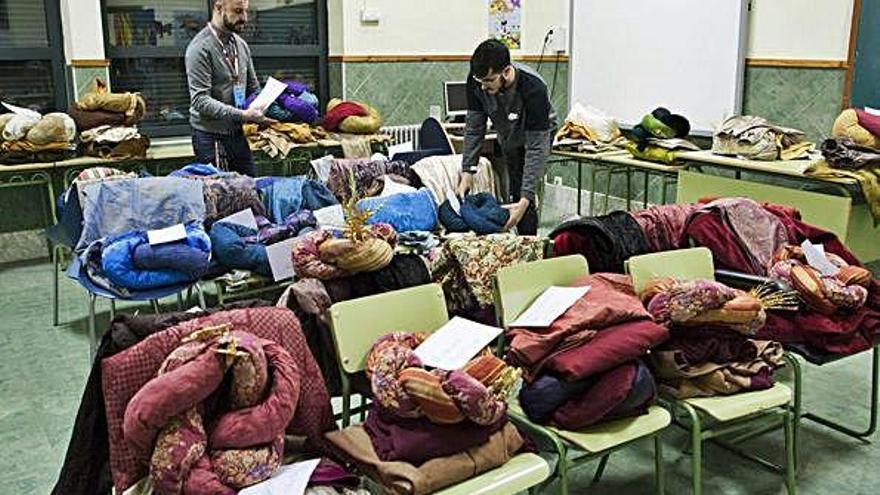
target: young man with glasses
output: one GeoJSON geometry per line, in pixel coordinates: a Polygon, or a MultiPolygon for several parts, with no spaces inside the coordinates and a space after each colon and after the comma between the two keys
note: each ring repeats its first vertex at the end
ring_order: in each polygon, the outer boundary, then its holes
{"type": "Polygon", "coordinates": [[[549,156],[552,134],[557,124],[555,112],[550,102],[546,83],[533,69],[520,64],[512,64],[508,48],[498,40],[488,40],[478,46],[471,58],[467,89],[468,109],[465,128],[462,173],[457,192],[459,196],[465,196],[471,187],[485,136],[487,117],[491,119],[501,147],[510,180],[509,203],[503,206],[511,212],[505,231],[516,226],[519,235],[536,235],[538,223],[535,195],[549,156]]]}

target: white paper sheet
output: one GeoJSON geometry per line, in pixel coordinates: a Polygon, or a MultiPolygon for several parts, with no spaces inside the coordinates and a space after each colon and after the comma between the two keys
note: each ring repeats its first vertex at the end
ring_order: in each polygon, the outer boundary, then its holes
{"type": "Polygon", "coordinates": [[[247,227],[254,230],[258,230],[258,228],[255,217],[251,208],[247,208],[219,220],[221,222],[231,223],[247,227]]]}
{"type": "Polygon", "coordinates": [[[41,118],[41,114],[38,112],[11,104],[10,103],[2,102],[3,106],[7,108],[11,112],[19,115],[23,115],[30,116],[36,118],[41,118]]]}
{"type": "Polygon", "coordinates": [[[279,467],[277,471],[267,480],[243,489],[239,491],[239,495],[303,495],[306,490],[309,479],[319,463],[321,459],[311,459],[313,460],[304,461],[293,464],[279,467]]]}
{"type": "Polygon", "coordinates": [[[864,110],[867,113],[874,116],[880,116],[880,109],[876,109],[871,107],[865,107],[864,110]]]}
{"type": "Polygon", "coordinates": [[[323,208],[313,211],[319,228],[333,227],[334,228],[345,228],[345,221],[344,212],[341,205],[333,205],[328,207],[323,208]]]}
{"type": "Polygon", "coordinates": [[[805,240],[801,245],[808,264],[819,271],[824,275],[829,276],[834,276],[839,272],[839,268],[830,262],[826,257],[824,251],[824,246],[812,244],[809,240],[805,240]]]}
{"type": "Polygon", "coordinates": [[[333,155],[326,155],[326,156],[310,161],[312,167],[320,181],[324,183],[328,181],[330,170],[335,159],[333,155]]]}
{"type": "Polygon", "coordinates": [[[454,191],[449,190],[446,194],[446,197],[449,202],[450,206],[456,214],[461,215],[461,204],[458,197],[454,191]]]}
{"type": "Polygon", "coordinates": [[[147,231],[148,241],[150,245],[157,245],[181,240],[186,238],[186,231],[183,224],[177,224],[166,228],[147,231]]]}
{"type": "Polygon", "coordinates": [[[426,365],[447,370],[455,370],[462,367],[501,333],[502,329],[496,327],[485,325],[459,317],[455,317],[428,337],[414,352],[421,360],[426,365]]]}
{"type": "Polygon", "coordinates": [[[293,242],[297,239],[291,238],[266,246],[266,251],[273,277],[276,282],[294,277],[295,273],[291,254],[293,242]]]}
{"type": "Polygon", "coordinates": [[[272,77],[269,77],[265,85],[257,97],[253,100],[249,106],[249,108],[256,108],[265,111],[287,87],[286,84],[272,77]]]}
{"type": "Polygon", "coordinates": [[[414,151],[414,146],[412,141],[401,143],[402,144],[393,145],[388,147],[388,155],[392,160],[394,156],[399,153],[406,153],[414,151]]]}
{"type": "Polygon", "coordinates": [[[590,286],[576,287],[563,287],[553,286],[546,289],[519,317],[509,324],[510,327],[548,327],[590,290],[590,286]]]}
{"type": "Polygon", "coordinates": [[[411,186],[404,184],[399,183],[391,179],[386,175],[384,178],[384,186],[382,191],[379,197],[385,197],[390,196],[394,194],[405,193],[410,193],[417,192],[417,189],[411,186]]]}

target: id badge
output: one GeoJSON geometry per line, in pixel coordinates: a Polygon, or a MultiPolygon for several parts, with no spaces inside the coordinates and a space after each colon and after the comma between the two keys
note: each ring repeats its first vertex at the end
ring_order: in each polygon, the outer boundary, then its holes
{"type": "Polygon", "coordinates": [[[233,91],[235,106],[240,109],[244,109],[245,105],[246,95],[245,97],[246,88],[244,84],[235,84],[233,87],[233,91]]]}

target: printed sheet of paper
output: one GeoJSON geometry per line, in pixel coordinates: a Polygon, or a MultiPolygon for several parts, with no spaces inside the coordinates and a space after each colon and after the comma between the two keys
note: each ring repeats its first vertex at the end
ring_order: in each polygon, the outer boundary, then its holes
{"type": "Polygon", "coordinates": [[[256,108],[265,111],[287,87],[286,84],[272,77],[269,77],[266,84],[256,98],[250,103],[249,108],[256,108]]]}
{"type": "Polygon", "coordinates": [[[449,202],[450,206],[456,214],[461,215],[461,204],[459,199],[454,191],[449,190],[446,194],[446,198],[449,202]]]}
{"type": "Polygon", "coordinates": [[[390,196],[395,194],[406,193],[412,193],[417,191],[417,189],[411,186],[404,184],[399,183],[395,181],[386,175],[384,178],[384,186],[382,191],[379,197],[385,197],[390,196]]]}
{"type": "Polygon", "coordinates": [[[401,153],[406,153],[414,151],[414,145],[412,141],[390,146],[388,148],[388,157],[392,159],[396,154],[401,153]]]}
{"type": "Polygon", "coordinates": [[[2,102],[2,105],[7,108],[11,112],[20,115],[30,116],[38,119],[42,116],[36,111],[14,105],[6,102],[2,102]]]}
{"type": "Polygon", "coordinates": [[[149,230],[147,233],[149,245],[157,245],[181,240],[186,238],[186,231],[183,224],[177,224],[163,229],[149,230]]]}
{"type": "Polygon", "coordinates": [[[319,463],[321,459],[313,459],[279,467],[272,477],[260,483],[250,486],[239,491],[239,495],[303,495],[307,488],[308,481],[319,463]]]}
{"type": "Polygon", "coordinates": [[[485,325],[459,317],[455,317],[428,337],[414,352],[425,365],[446,370],[455,370],[461,368],[501,333],[502,329],[496,327],[485,325]]]}
{"type": "Polygon", "coordinates": [[[313,211],[318,225],[321,228],[333,227],[340,228],[345,228],[345,219],[343,207],[337,204],[313,211]]]}
{"type": "Polygon", "coordinates": [[[839,268],[833,264],[825,257],[824,246],[812,244],[809,240],[805,240],[801,245],[808,264],[819,271],[824,275],[829,276],[834,276],[839,272],[839,268]]]}
{"type": "Polygon", "coordinates": [[[548,327],[572,306],[590,290],[590,286],[576,287],[563,287],[553,286],[548,288],[515,320],[508,325],[512,327],[548,327]]]}
{"type": "Polygon", "coordinates": [[[251,208],[247,208],[238,212],[221,219],[218,222],[232,223],[250,228],[254,230],[258,230],[258,228],[255,217],[251,208]]]}
{"type": "Polygon", "coordinates": [[[266,246],[266,251],[273,277],[275,282],[288,279],[293,278],[295,274],[291,253],[293,243],[296,238],[291,238],[266,246]]]}

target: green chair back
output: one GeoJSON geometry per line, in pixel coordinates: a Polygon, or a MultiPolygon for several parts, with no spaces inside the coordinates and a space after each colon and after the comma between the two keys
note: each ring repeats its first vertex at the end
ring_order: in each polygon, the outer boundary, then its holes
{"type": "Polygon", "coordinates": [[[714,266],[711,251],[704,247],[661,252],[636,256],[630,258],[625,266],[631,276],[636,293],[641,293],[649,281],[659,278],[673,278],[683,280],[706,279],[714,279],[714,266]]]}
{"type": "Polygon", "coordinates": [[[494,287],[494,297],[498,326],[505,327],[508,322],[513,320],[529,307],[532,303],[543,291],[552,286],[568,286],[578,277],[589,274],[587,261],[582,255],[571,255],[526,263],[522,263],[503,268],[496,275],[494,287]]]}
{"type": "Polygon", "coordinates": [[[336,303],[330,309],[331,330],[335,344],[340,366],[345,373],[352,374],[364,370],[370,347],[379,337],[394,331],[419,332],[433,332],[448,321],[448,315],[442,288],[436,284],[428,284],[419,286],[336,303]]]}

